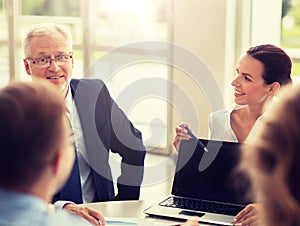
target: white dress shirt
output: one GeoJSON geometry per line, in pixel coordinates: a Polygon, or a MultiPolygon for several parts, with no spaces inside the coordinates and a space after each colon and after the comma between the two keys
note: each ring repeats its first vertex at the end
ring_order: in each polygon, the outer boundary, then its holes
{"type": "MultiPolygon", "coordinates": [[[[233,142],[238,142],[238,140],[234,132],[231,127],[230,118],[230,114],[235,110],[241,109],[241,108],[245,107],[244,105],[240,105],[234,104],[232,108],[228,110],[224,109],[219,110],[212,112],[209,116],[209,138],[212,139],[217,140],[221,140],[233,142]]],[[[256,121],[250,133],[253,133],[253,131],[256,131],[258,125],[261,119],[261,117],[259,117],[256,121]]]]}
{"type": "Polygon", "coordinates": [[[82,190],[83,199],[83,203],[86,203],[94,201],[96,194],[93,181],[91,169],[88,163],[88,156],[86,150],[85,142],[81,125],[77,109],[71,94],[71,89],[69,86],[69,88],[65,101],[68,112],[68,114],[67,115],[71,123],[72,128],[76,138],[75,145],[78,158],[79,168],[80,174],[80,178],[82,190]]]}

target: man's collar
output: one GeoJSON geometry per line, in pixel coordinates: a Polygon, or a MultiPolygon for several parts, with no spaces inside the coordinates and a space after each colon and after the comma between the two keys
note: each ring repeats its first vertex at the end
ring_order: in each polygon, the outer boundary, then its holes
{"type": "Polygon", "coordinates": [[[69,86],[67,94],[65,99],[65,103],[67,108],[67,110],[70,114],[72,111],[72,105],[73,99],[72,101],[71,87],[69,86]]]}

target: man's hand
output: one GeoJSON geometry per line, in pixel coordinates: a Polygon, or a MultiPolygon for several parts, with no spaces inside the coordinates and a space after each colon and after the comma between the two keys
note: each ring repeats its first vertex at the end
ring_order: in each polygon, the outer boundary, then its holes
{"type": "Polygon", "coordinates": [[[99,226],[100,225],[105,226],[105,219],[103,215],[98,211],[92,208],[88,207],[80,206],[75,204],[69,203],[63,207],[63,208],[72,213],[86,220],[90,223],[94,225],[99,226]]]}
{"type": "Polygon", "coordinates": [[[241,211],[236,215],[233,221],[234,225],[243,226],[255,226],[259,225],[259,215],[261,208],[261,204],[256,203],[254,204],[250,204],[248,205],[241,211]]]}

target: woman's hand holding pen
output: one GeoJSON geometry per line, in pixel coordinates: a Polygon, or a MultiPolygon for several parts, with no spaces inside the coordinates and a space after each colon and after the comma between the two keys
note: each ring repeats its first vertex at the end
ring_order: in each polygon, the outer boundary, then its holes
{"type": "Polygon", "coordinates": [[[181,140],[188,140],[192,137],[189,135],[188,134],[188,130],[190,130],[191,132],[191,130],[188,124],[184,123],[181,123],[180,125],[176,127],[176,134],[175,138],[173,142],[173,144],[176,150],[179,151],[179,148],[181,140]]]}

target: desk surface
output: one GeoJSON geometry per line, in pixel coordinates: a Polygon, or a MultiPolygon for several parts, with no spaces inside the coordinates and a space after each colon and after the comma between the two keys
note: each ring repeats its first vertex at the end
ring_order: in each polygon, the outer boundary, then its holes
{"type": "MultiPolygon", "coordinates": [[[[116,201],[104,202],[92,203],[84,204],[84,206],[87,206],[95,209],[101,212],[105,217],[112,218],[136,218],[141,219],[148,218],[146,214],[142,212],[147,208],[153,204],[144,200],[139,200],[137,201],[116,201]]],[[[158,225],[162,226],[163,225],[167,226],[180,224],[182,222],[157,218],[152,218],[150,219],[155,219],[155,224],[153,225],[158,225]]],[[[209,223],[204,225],[209,226],[209,223]]]]}
{"type": "MultiPolygon", "coordinates": [[[[143,219],[147,218],[147,215],[142,212],[152,204],[148,202],[143,200],[139,200],[137,201],[117,201],[103,202],[93,203],[83,204],[86,206],[96,209],[102,213],[106,218],[128,218],[143,219]]],[[[154,218],[155,220],[154,226],[155,225],[175,225],[181,222],[154,218]]]]}
{"type": "Polygon", "coordinates": [[[98,210],[99,211],[106,217],[115,217],[134,218],[145,218],[146,216],[143,212],[143,210],[150,206],[152,204],[148,205],[146,201],[140,200],[136,201],[115,201],[105,202],[91,203],[85,204],[83,205],[88,206],[98,210]]]}

